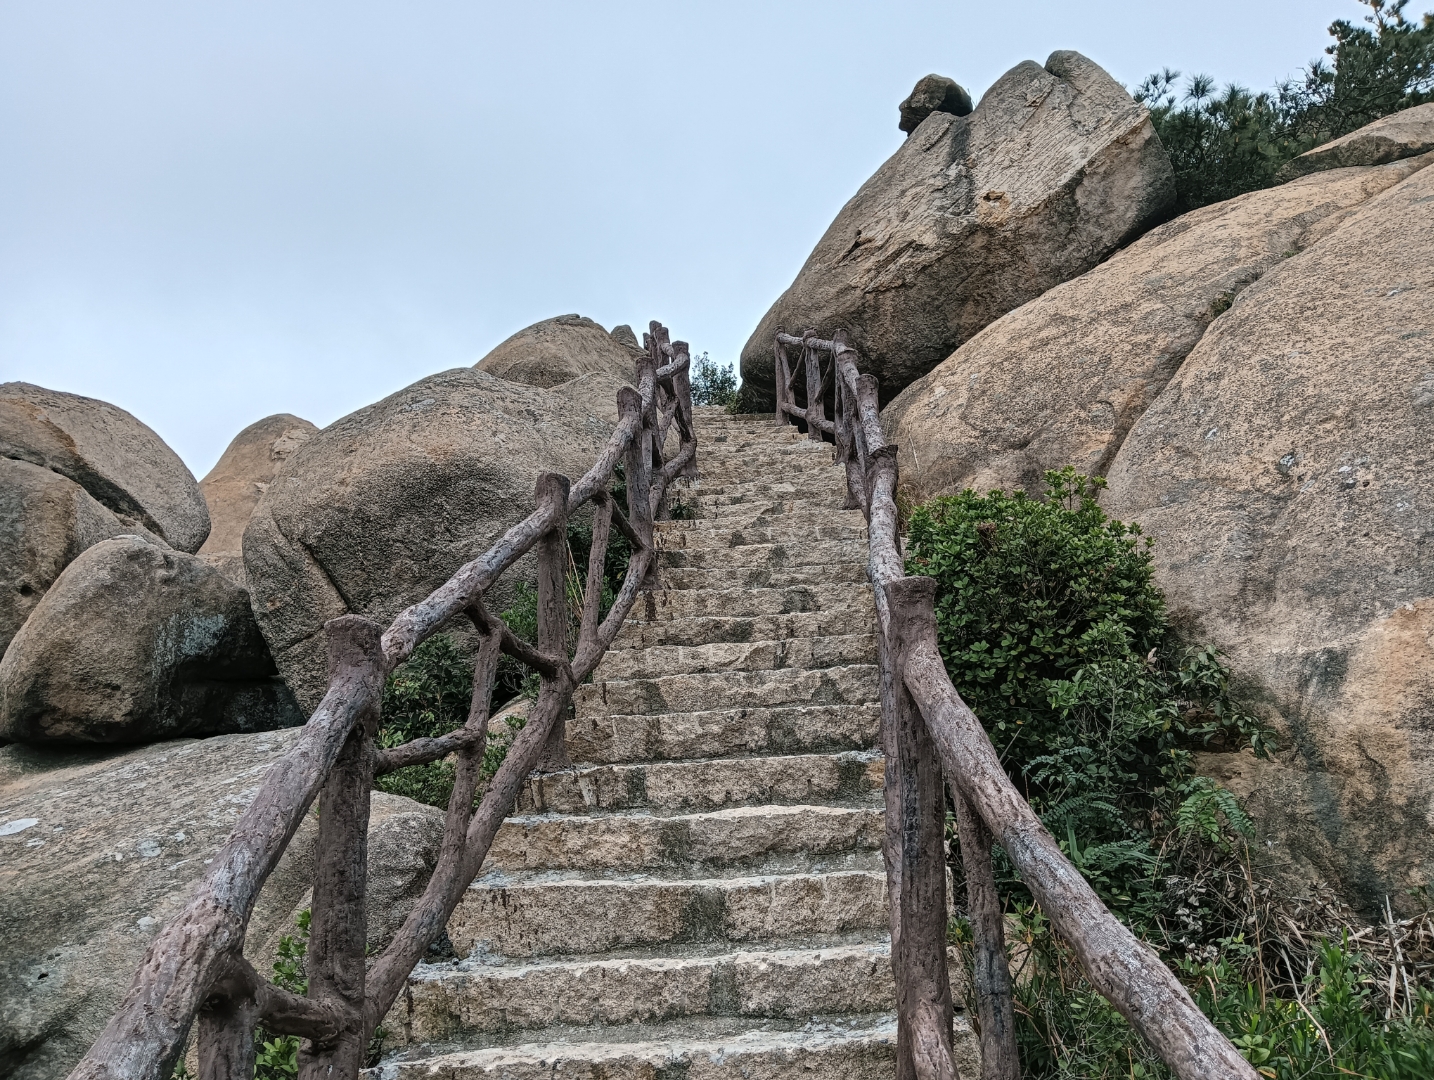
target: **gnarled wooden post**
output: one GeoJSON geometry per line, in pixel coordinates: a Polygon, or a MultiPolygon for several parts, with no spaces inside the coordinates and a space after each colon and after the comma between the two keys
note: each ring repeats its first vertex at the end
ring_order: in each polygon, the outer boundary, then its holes
{"type": "MultiPolygon", "coordinates": [[[[568,618],[565,583],[568,564],[565,513],[553,528],[540,539],[536,549],[538,563],[537,586],[537,650],[549,657],[568,657],[568,618]]],[[[545,772],[557,771],[572,766],[565,744],[565,708],[556,718],[538,767],[545,772]]],[[[554,473],[542,473],[536,483],[535,500],[539,506],[554,504],[566,507],[569,485],[567,477],[554,473]]]]}
{"type": "Polygon", "coordinates": [[[774,367],[775,401],[774,424],[779,428],[784,427],[792,422],[785,407],[790,403],[788,383],[790,378],[789,362],[784,344],[778,339],[774,339],[774,367]]]}
{"type": "Polygon", "coordinates": [[[804,346],[803,353],[806,375],[806,420],[808,428],[808,438],[814,441],[821,441],[823,436],[822,422],[825,418],[824,409],[824,395],[820,356],[812,341],[815,337],[815,331],[809,330],[804,333],[804,346]]]}
{"type": "MultiPolygon", "coordinates": [[[[318,862],[314,881],[308,963],[309,997],[327,1003],[340,1022],[339,1037],[330,1044],[301,1046],[299,1057],[299,1080],[354,1076],[362,1066],[368,1038],[363,1021],[365,989],[367,931],[366,908],[367,834],[373,773],[373,740],[379,721],[379,691],[385,673],[379,627],[365,621],[361,646],[369,677],[376,684],[370,707],[353,727],[319,796],[318,862]]],[[[330,654],[330,680],[348,658],[330,654]]]]}
{"type": "Polygon", "coordinates": [[[973,988],[976,996],[982,1064],[982,1080],[1020,1080],[1019,1052],[1016,1037],[1012,985],[1005,945],[1004,920],[994,875],[990,831],[956,784],[950,786],[956,810],[962,862],[966,883],[968,914],[973,938],[974,960],[973,988]]]}
{"type": "Polygon", "coordinates": [[[923,719],[900,677],[909,643],[900,621],[894,614],[890,621],[882,659],[892,670],[891,701],[894,711],[883,715],[883,749],[885,754],[886,846],[888,863],[898,868],[892,897],[892,965],[896,983],[898,1014],[897,1080],[956,1080],[952,1050],[953,1010],[945,946],[947,913],[944,839],[945,805],[940,763],[923,719]]]}

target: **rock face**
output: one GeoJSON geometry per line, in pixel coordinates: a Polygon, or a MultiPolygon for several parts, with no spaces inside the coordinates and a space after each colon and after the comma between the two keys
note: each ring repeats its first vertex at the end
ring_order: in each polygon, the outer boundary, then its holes
{"type": "Polygon", "coordinates": [[[477,369],[510,381],[541,388],[551,388],[587,373],[602,372],[629,382],[635,377],[633,349],[638,346],[630,328],[625,328],[632,344],[606,331],[597,323],[580,315],[570,314],[542,321],[520,331],[497,346],[475,365],[477,369]]]}
{"type": "MultiPolygon", "coordinates": [[[[61,572],[79,554],[102,539],[142,531],[124,524],[77,484],[62,475],[18,459],[0,457],[0,655],[61,572]]],[[[162,542],[146,532],[145,536],[157,543],[162,542]]]]}
{"type": "Polygon", "coordinates": [[[1427,549],[1434,534],[1434,474],[1429,467],[1434,413],[1434,168],[1426,168],[1367,202],[1336,230],[1250,285],[1212,326],[1125,440],[1112,464],[1107,504],[1113,515],[1138,520],[1154,538],[1158,579],[1191,636],[1226,648],[1233,669],[1279,719],[1298,781],[1261,791],[1254,808],[1283,824],[1274,853],[1294,869],[1332,881],[1369,910],[1434,877],[1434,564],[1427,549]]]}
{"type": "Polygon", "coordinates": [[[958,116],[966,116],[972,112],[972,102],[968,92],[953,80],[943,76],[932,74],[920,79],[909,96],[900,105],[899,129],[908,134],[913,131],[933,112],[939,111],[958,116]]]}
{"type": "Polygon", "coordinates": [[[1313,149],[1294,159],[1281,170],[1281,178],[1287,179],[1322,170],[1383,164],[1428,153],[1434,150],[1434,101],[1385,117],[1341,138],[1313,149]]]}
{"type": "Polygon", "coordinates": [[[547,391],[519,385],[479,370],[455,369],[425,379],[316,433],[298,450],[257,507],[244,537],[243,552],[255,614],[283,675],[307,713],[319,702],[325,686],[324,622],[344,613],[360,613],[384,624],[409,605],[421,599],[533,510],[534,483],[543,470],[559,471],[575,480],[590,467],[611,428],[593,413],[547,391]]]}
{"type": "Polygon", "coordinates": [[[318,429],[310,422],[289,414],[277,414],[251,424],[236,436],[214,467],[200,483],[211,521],[211,532],[198,553],[237,583],[243,585],[242,544],[243,533],[260,498],[289,456],[318,429]]]}
{"type": "Polygon", "coordinates": [[[773,336],[778,331],[848,329],[867,369],[877,374],[888,398],[933,368],[963,342],[1005,313],[1092,267],[1148,227],[1174,200],[1173,173],[1145,110],[1099,67],[1075,52],[1056,52],[1043,67],[1025,61],[1001,77],[967,118],[933,111],[839,213],[792,284],[762,320],[742,352],[743,406],[752,412],[773,408],[773,336]]]}
{"type": "Polygon", "coordinates": [[[1087,474],[1104,474],[1131,428],[1169,382],[1215,318],[1248,285],[1331,232],[1368,199],[1406,179],[1426,162],[1421,159],[1378,167],[1325,172],[1197,210],[1156,229],[1083,276],[1056,287],[992,324],[893,400],[882,417],[899,449],[902,486],[916,501],[964,489],[1016,488],[1040,492],[1044,470],[1070,465],[1087,474]]]}
{"type": "MultiPolygon", "coordinates": [[[[0,942],[0,1073],[17,1080],[61,1080],[90,1046],[118,1005],[152,938],[179,910],[274,761],[291,746],[297,731],[174,741],[120,752],[109,749],[63,750],[16,746],[0,747],[0,942]]],[[[371,920],[389,929],[394,914],[410,910],[435,858],[442,813],[401,798],[375,793],[370,825],[369,883],[371,920]]],[[[272,962],[263,945],[293,931],[292,913],[306,904],[318,827],[311,813],[261,894],[248,936],[249,956],[266,972],[272,962]]]]}
{"type": "Polygon", "coordinates": [[[265,730],[303,722],[291,696],[277,677],[272,658],[252,616],[246,593],[197,557],[158,546],[134,535],[100,541],[71,562],[32,612],[0,662],[0,739],[41,743],[136,743],[193,735],[265,730]]]}
{"type": "Polygon", "coordinates": [[[174,452],[149,428],[122,409],[98,400],[45,389],[24,382],[0,383],[0,457],[16,458],[46,468],[76,482],[127,526],[140,526],[179,551],[196,552],[211,528],[207,508],[193,476],[174,452]]]}

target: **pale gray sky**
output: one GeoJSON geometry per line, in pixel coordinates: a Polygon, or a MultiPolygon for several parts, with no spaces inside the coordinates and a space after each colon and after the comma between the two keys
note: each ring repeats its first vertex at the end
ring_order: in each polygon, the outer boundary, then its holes
{"type": "Polygon", "coordinates": [[[473,362],[510,333],[543,317],[577,311],[608,325],[660,318],[697,350],[729,362],[844,201],[900,142],[896,106],[922,74],[949,74],[977,96],[1014,63],[1075,47],[1130,85],[1163,65],[1265,88],[1321,53],[1331,19],[1364,14],[1354,0],[1066,0],[856,3],[839,0],[687,2],[364,2],[0,0],[0,379],[22,379],[119,403],[157,430],[201,477],[239,428],[271,412],[290,411],[323,425],[430,372],[473,362]]]}

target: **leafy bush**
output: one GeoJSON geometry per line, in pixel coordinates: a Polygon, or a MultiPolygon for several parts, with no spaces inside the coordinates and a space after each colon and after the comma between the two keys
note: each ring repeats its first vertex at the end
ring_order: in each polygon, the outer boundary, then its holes
{"type": "MultiPolygon", "coordinates": [[[[278,945],[278,956],[273,967],[272,983],[297,995],[306,995],[308,986],[305,964],[311,921],[311,909],[304,909],[296,918],[297,935],[284,935],[278,945]]],[[[256,1066],[254,1080],[294,1080],[298,1072],[297,1054],[299,1046],[299,1037],[272,1034],[259,1027],[255,1033],[256,1066]]]]}
{"type": "Polygon", "coordinates": [[[1231,702],[1226,672],[1212,649],[1180,649],[1169,638],[1163,598],[1153,582],[1150,555],[1138,528],[1108,519],[1094,497],[1103,482],[1068,469],[1047,473],[1048,501],[1019,492],[964,493],[918,506],[909,514],[908,571],[936,578],[938,643],[953,683],[983,722],[1009,772],[1072,860],[1112,908],[1142,929],[1156,928],[1165,909],[1166,876],[1158,850],[1170,829],[1217,844],[1250,828],[1234,799],[1191,772],[1191,748],[1265,744],[1260,722],[1231,702]]]}
{"type": "Polygon", "coordinates": [[[738,383],[733,364],[721,365],[709,359],[707,352],[692,359],[689,373],[693,404],[697,406],[722,406],[731,410],[737,401],[738,383]]]}
{"type": "Polygon", "coordinates": [[[1170,155],[1176,176],[1178,213],[1275,184],[1280,167],[1298,154],[1355,130],[1379,118],[1434,99],[1434,15],[1426,14],[1418,24],[1404,17],[1407,0],[1357,0],[1370,10],[1363,27],[1341,19],[1328,28],[1335,42],[1325,50],[1332,60],[1312,62],[1297,78],[1286,80],[1269,92],[1257,93],[1233,84],[1217,93],[1213,80],[1201,74],[1189,78],[1182,95],[1176,88],[1180,73],[1169,69],[1147,77],[1133,96],[1150,107],[1153,124],[1170,155]]]}

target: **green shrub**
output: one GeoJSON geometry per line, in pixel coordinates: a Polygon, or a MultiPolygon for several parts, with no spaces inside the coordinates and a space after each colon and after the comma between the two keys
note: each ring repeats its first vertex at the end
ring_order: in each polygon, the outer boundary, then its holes
{"type": "MultiPolygon", "coordinates": [[[[311,923],[311,909],[304,909],[296,918],[297,935],[286,935],[281,938],[278,947],[278,956],[273,967],[272,983],[299,996],[307,993],[308,981],[305,969],[305,960],[311,923]]],[[[271,1034],[261,1027],[254,1032],[256,1057],[255,1080],[294,1080],[298,1072],[297,1056],[299,1045],[299,1037],[271,1034]]]]}
{"type": "Polygon", "coordinates": [[[1150,552],[1137,527],[1109,519],[1094,497],[1103,482],[1065,470],[1047,473],[1048,497],[1044,502],[1021,492],[964,493],[915,507],[909,519],[908,572],[936,578],[938,644],[954,685],[981,719],[1010,774],[1072,860],[1107,902],[1139,928],[1155,928],[1165,911],[1166,869],[1157,851],[1169,830],[1218,845],[1250,828],[1234,799],[1192,773],[1190,751],[1197,747],[1265,744],[1260,722],[1231,702],[1227,674],[1212,649],[1181,649],[1170,640],[1163,598],[1153,582],[1150,552]]]}

